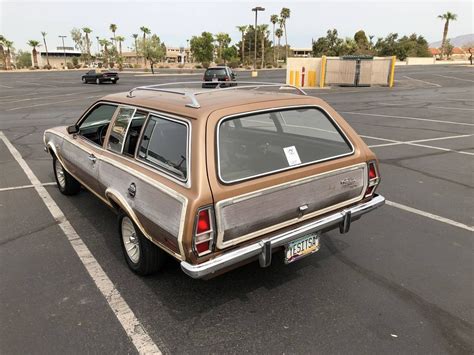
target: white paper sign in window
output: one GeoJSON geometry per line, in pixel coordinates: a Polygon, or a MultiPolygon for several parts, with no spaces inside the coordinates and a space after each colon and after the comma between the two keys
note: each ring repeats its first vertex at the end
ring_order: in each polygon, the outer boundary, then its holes
{"type": "Polygon", "coordinates": [[[295,146],[289,146],[291,147],[287,147],[283,148],[286,158],[290,167],[291,166],[302,164],[296,148],[295,146]]]}

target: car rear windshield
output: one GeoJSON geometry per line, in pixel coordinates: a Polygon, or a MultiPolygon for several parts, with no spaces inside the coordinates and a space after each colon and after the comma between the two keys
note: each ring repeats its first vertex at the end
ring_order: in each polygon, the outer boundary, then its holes
{"type": "Polygon", "coordinates": [[[227,75],[225,68],[216,68],[212,69],[208,69],[205,73],[205,76],[215,76],[213,75],[219,76],[223,76],[227,75]]]}
{"type": "Polygon", "coordinates": [[[218,166],[220,179],[226,183],[230,183],[248,179],[313,163],[327,160],[352,154],[353,148],[345,136],[328,115],[318,108],[314,107],[304,107],[262,112],[229,118],[222,121],[218,130],[218,166]]]}

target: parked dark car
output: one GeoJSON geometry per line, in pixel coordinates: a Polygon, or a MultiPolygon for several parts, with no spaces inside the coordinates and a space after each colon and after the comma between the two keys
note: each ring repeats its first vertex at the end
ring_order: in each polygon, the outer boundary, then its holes
{"type": "Polygon", "coordinates": [[[231,83],[236,80],[236,76],[234,72],[230,67],[224,66],[217,66],[215,67],[211,67],[207,69],[202,80],[207,83],[204,83],[202,85],[203,88],[215,88],[218,84],[218,82],[225,82],[220,84],[220,87],[224,87],[237,86],[237,83],[231,83]]]}
{"type": "Polygon", "coordinates": [[[99,72],[95,70],[90,70],[90,71],[83,75],[82,74],[82,79],[83,83],[93,83],[100,84],[106,82],[110,82],[114,84],[118,83],[119,77],[117,72],[108,71],[100,72],[99,72]]]}

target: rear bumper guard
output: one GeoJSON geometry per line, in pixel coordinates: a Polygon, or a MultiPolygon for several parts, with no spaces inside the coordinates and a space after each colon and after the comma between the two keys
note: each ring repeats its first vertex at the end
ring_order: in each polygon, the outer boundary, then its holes
{"type": "Polygon", "coordinates": [[[293,230],[282,233],[259,241],[241,248],[236,249],[220,255],[203,263],[194,265],[184,261],[181,262],[181,268],[187,275],[193,278],[202,278],[212,274],[253,257],[258,256],[261,267],[269,266],[271,262],[271,254],[273,249],[285,245],[294,240],[309,233],[317,232],[330,227],[339,227],[341,233],[347,233],[350,228],[351,221],[381,206],[385,203],[385,198],[380,195],[376,195],[369,201],[355,205],[351,207],[303,225],[293,230]]]}

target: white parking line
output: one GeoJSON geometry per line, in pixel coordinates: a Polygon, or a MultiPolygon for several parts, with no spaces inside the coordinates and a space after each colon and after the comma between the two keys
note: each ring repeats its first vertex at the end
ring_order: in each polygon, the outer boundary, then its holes
{"type": "Polygon", "coordinates": [[[12,89],[13,87],[8,86],[0,84],[0,87],[8,88],[12,89]]]}
{"type": "MultiPolygon", "coordinates": [[[[376,103],[377,105],[384,106],[396,106],[411,107],[419,109],[436,109],[455,110],[470,111],[474,111],[474,109],[472,108],[466,108],[446,107],[434,106],[428,105],[430,106],[417,107],[409,106],[405,103],[387,103],[379,102],[381,103],[376,103]]],[[[411,105],[420,105],[420,103],[413,102],[411,105]]]]}
{"type": "MultiPolygon", "coordinates": [[[[13,100],[7,101],[0,101],[0,104],[8,104],[20,102],[38,100],[49,99],[51,98],[68,96],[84,94],[85,93],[75,92],[77,93],[72,93],[57,95],[53,95],[40,97],[26,98],[13,100]]],[[[91,92],[87,92],[88,95],[91,92]]]]}
{"type": "Polygon", "coordinates": [[[474,80],[466,79],[455,77],[442,75],[436,74],[433,75],[446,78],[448,78],[462,81],[473,82],[474,84],[474,80]]]}
{"type": "MultiPolygon", "coordinates": [[[[0,192],[16,190],[32,188],[35,186],[33,185],[24,185],[22,186],[17,186],[4,188],[0,188],[0,192]]],[[[56,185],[56,182],[50,182],[48,183],[43,183],[40,185],[44,186],[47,186],[56,185]]]]}
{"type": "Polygon", "coordinates": [[[422,142],[438,140],[459,138],[473,136],[471,135],[465,135],[446,137],[426,139],[422,140],[408,141],[401,141],[395,140],[376,137],[371,136],[359,135],[363,138],[367,138],[376,140],[380,140],[390,142],[390,143],[371,145],[369,145],[369,148],[376,148],[392,146],[397,145],[408,145],[421,147],[431,149],[438,150],[455,153],[469,155],[474,155],[474,153],[463,151],[433,146],[421,144],[418,143],[422,142]]]}
{"type": "Polygon", "coordinates": [[[427,212],[420,210],[401,204],[392,201],[386,200],[385,203],[390,206],[397,208],[416,214],[444,223],[460,228],[470,231],[474,231],[474,227],[469,226],[459,222],[443,217],[427,212]]]}
{"type": "Polygon", "coordinates": [[[58,86],[46,84],[41,84],[33,82],[27,81],[29,82],[25,81],[15,81],[18,83],[24,83],[30,85],[42,86],[47,87],[52,87],[57,88],[58,86]]]}
{"type": "Polygon", "coordinates": [[[469,123],[459,122],[447,121],[430,119],[414,117],[402,116],[387,115],[381,114],[363,113],[359,112],[342,112],[342,111],[339,113],[345,114],[356,115],[369,116],[387,118],[391,118],[402,119],[411,120],[424,121],[440,123],[447,124],[459,125],[468,126],[474,126],[474,124],[469,123]]]}
{"type": "Polygon", "coordinates": [[[58,206],[19,153],[2,132],[0,130],[0,138],[5,144],[12,155],[22,168],[41,198],[51,214],[68,239],[71,245],[89,274],[104,297],[120,323],[128,336],[140,354],[161,354],[160,350],[150,337],[135,315],[107,275],[82,240],[58,206]]]}
{"type": "Polygon", "coordinates": [[[57,101],[46,103],[32,105],[28,106],[24,106],[12,108],[5,110],[6,111],[14,111],[24,109],[50,105],[50,106],[61,103],[65,103],[75,101],[88,99],[93,98],[101,97],[104,95],[97,95],[93,96],[89,96],[84,98],[78,98],[67,100],[57,101]]]}
{"type": "Polygon", "coordinates": [[[411,80],[416,81],[430,85],[438,87],[442,87],[441,85],[433,83],[418,79],[413,78],[411,77],[405,76],[403,77],[411,80]]]}

